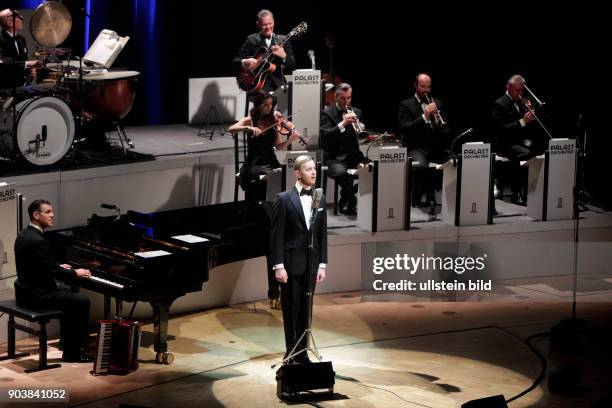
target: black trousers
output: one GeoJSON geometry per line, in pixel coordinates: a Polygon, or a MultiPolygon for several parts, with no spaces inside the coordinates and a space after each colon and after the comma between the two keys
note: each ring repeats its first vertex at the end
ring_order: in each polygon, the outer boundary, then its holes
{"type": "Polygon", "coordinates": [[[26,307],[55,309],[63,311],[64,315],[60,322],[60,336],[63,343],[64,351],[70,353],[76,352],[81,348],[87,348],[90,301],[88,297],[80,293],[74,291],[69,286],[59,283],[58,290],[41,294],[39,293],[34,297],[29,295],[27,289],[22,291],[16,291],[16,301],[26,307]]]}
{"type": "MultiPolygon", "coordinates": [[[[310,326],[312,307],[312,296],[307,293],[314,293],[315,277],[313,276],[309,279],[308,271],[299,276],[288,276],[288,283],[281,283],[281,301],[286,347],[287,354],[291,351],[300,337],[310,326]],[[311,289],[308,288],[310,283],[311,289]]],[[[307,347],[307,338],[305,335],[296,349],[298,351],[307,347]]]]}
{"type": "Polygon", "coordinates": [[[500,155],[509,159],[511,163],[511,167],[509,178],[509,183],[513,194],[519,194],[526,189],[528,178],[528,169],[525,167],[521,167],[520,162],[529,160],[530,159],[538,154],[538,150],[535,148],[528,147],[521,145],[514,145],[503,148],[501,148],[499,152],[500,155]]]}
{"type": "Polygon", "coordinates": [[[428,167],[430,162],[442,164],[450,158],[450,151],[442,149],[432,149],[428,150],[420,148],[410,149],[407,155],[411,157],[413,162],[418,162],[418,165],[414,165],[412,175],[413,179],[412,188],[412,204],[415,206],[419,204],[424,193],[426,194],[426,202],[429,203],[435,200],[435,191],[442,189],[442,176],[440,172],[428,167]]]}
{"type": "Polygon", "coordinates": [[[330,160],[326,163],[328,167],[328,176],[332,178],[340,187],[340,195],[339,204],[340,208],[347,205],[350,207],[356,207],[356,196],[355,198],[356,188],[354,182],[355,177],[347,173],[348,166],[348,162],[337,160],[330,160]]]}

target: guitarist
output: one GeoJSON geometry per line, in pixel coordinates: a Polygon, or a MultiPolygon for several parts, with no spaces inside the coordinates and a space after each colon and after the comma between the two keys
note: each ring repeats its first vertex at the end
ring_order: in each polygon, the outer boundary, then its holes
{"type": "Polygon", "coordinates": [[[266,76],[265,83],[262,91],[273,92],[284,83],[284,75],[292,72],[296,65],[296,62],[290,41],[285,42],[282,46],[275,45],[285,40],[285,36],[274,33],[274,17],[271,11],[266,9],[261,9],[257,14],[257,25],[259,29],[259,33],[254,33],[249,35],[234,58],[233,62],[240,65],[239,68],[246,69],[252,69],[258,60],[253,57],[259,49],[264,48],[271,49],[273,56],[268,60],[272,63],[276,65],[276,70],[266,76]]]}

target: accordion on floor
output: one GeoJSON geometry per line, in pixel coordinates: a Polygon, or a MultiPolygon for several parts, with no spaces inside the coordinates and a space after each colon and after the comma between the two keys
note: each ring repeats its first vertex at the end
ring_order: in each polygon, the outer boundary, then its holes
{"type": "Polygon", "coordinates": [[[142,323],[135,321],[114,319],[112,320],[101,320],[98,335],[98,341],[96,355],[94,362],[94,368],[92,374],[96,375],[107,374],[127,374],[135,371],[138,367],[138,352],[140,344],[142,323]]]}

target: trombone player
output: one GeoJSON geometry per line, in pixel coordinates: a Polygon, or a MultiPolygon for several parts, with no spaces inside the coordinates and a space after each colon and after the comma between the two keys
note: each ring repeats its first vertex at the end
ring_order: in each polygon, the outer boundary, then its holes
{"type": "Polygon", "coordinates": [[[323,110],[320,119],[320,126],[321,146],[324,152],[324,162],[328,167],[328,174],[340,187],[339,211],[346,215],[356,215],[356,188],[353,184],[354,176],[347,173],[347,169],[362,167],[368,160],[359,149],[358,138],[365,134],[365,128],[361,119],[361,110],[352,106],[352,87],[347,83],[343,83],[336,86],[334,95],[335,103],[323,110]]]}
{"type": "Polygon", "coordinates": [[[429,162],[444,163],[450,158],[450,129],[445,115],[442,110],[442,104],[440,100],[431,97],[432,79],[427,73],[421,73],[416,76],[414,82],[415,95],[399,103],[398,120],[403,139],[403,146],[408,148],[408,154],[414,162],[419,162],[413,166],[416,170],[412,191],[412,207],[420,206],[422,194],[426,193],[426,204],[430,205],[435,202],[435,190],[441,188],[441,178],[429,170],[429,162]]]}
{"type": "Polygon", "coordinates": [[[498,155],[508,158],[512,164],[513,168],[510,183],[512,194],[511,202],[520,205],[526,205],[525,190],[527,182],[527,171],[520,167],[520,162],[528,160],[544,151],[542,136],[537,126],[535,111],[530,102],[524,95],[526,89],[525,80],[521,75],[513,75],[506,81],[505,93],[493,103],[491,114],[492,122],[496,137],[495,150],[498,155]]]}

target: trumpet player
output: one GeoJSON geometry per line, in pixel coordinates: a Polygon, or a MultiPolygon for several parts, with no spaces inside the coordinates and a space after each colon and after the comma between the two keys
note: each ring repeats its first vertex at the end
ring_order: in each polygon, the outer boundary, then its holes
{"type": "Polygon", "coordinates": [[[321,146],[324,152],[324,162],[328,167],[328,174],[340,187],[339,212],[348,215],[356,215],[356,187],[353,182],[355,177],[348,174],[346,169],[362,167],[368,161],[359,148],[358,141],[359,134],[365,130],[361,118],[361,110],[352,106],[352,87],[347,83],[342,83],[335,88],[335,103],[322,111],[320,119],[320,128],[321,146]]]}
{"type": "Polygon", "coordinates": [[[491,114],[493,126],[496,138],[495,145],[495,150],[498,155],[508,158],[512,162],[513,166],[510,183],[512,194],[511,202],[521,205],[526,204],[525,191],[527,180],[527,172],[520,167],[520,161],[527,160],[543,152],[542,141],[536,125],[534,112],[529,102],[524,95],[525,87],[525,79],[519,75],[513,75],[507,81],[505,87],[505,93],[493,103],[491,114]]]}
{"type": "Polygon", "coordinates": [[[441,178],[427,169],[430,162],[442,163],[450,158],[450,129],[442,109],[441,101],[430,96],[432,85],[431,77],[424,72],[415,77],[414,84],[414,96],[400,102],[398,113],[398,122],[402,133],[403,145],[408,148],[409,155],[414,162],[419,162],[415,165],[416,171],[412,191],[412,203],[414,207],[421,205],[421,197],[426,193],[426,204],[435,203],[435,190],[441,188],[441,178]]]}

